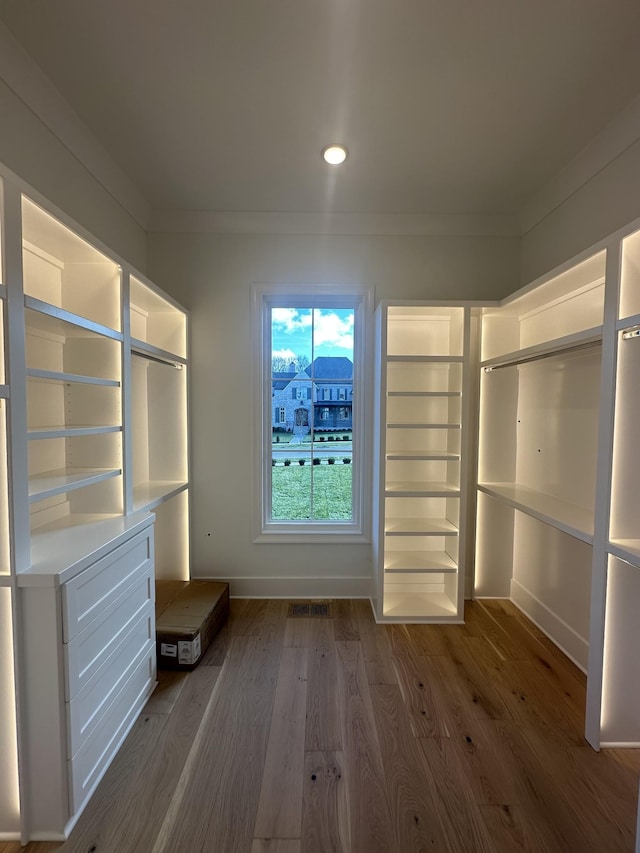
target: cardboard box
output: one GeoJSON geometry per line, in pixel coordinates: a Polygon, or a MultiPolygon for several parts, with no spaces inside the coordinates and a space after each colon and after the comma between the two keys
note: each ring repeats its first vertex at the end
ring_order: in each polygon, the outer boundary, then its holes
{"type": "Polygon", "coordinates": [[[156,640],[158,667],[168,669],[192,670],[199,662],[215,635],[228,618],[229,606],[229,587],[227,583],[210,581],[166,582],[158,581],[157,585],[156,602],[156,640]]]}

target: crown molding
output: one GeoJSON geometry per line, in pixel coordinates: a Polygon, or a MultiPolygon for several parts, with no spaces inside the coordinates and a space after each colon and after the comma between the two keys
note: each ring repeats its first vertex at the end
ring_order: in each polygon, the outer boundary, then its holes
{"type": "Polygon", "coordinates": [[[136,187],[110,156],[60,93],[10,32],[6,25],[0,22],[0,77],[9,88],[87,170],[92,176],[127,212],[143,229],[147,228],[150,212],[149,204],[136,187]]]}
{"type": "Polygon", "coordinates": [[[386,214],[263,212],[230,212],[171,210],[166,211],[152,210],[148,228],[149,232],[172,233],[318,235],[356,235],[510,237],[520,237],[519,219],[516,214],[454,215],[446,214],[386,214]]]}
{"type": "Polygon", "coordinates": [[[520,216],[521,234],[524,236],[632,146],[640,140],[640,95],[633,100],[559,172],[536,192],[523,207],[520,216]]]}

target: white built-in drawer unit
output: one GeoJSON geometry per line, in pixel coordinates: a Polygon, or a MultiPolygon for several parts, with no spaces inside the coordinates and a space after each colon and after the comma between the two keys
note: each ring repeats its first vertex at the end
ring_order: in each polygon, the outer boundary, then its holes
{"type": "Polygon", "coordinates": [[[149,567],[151,559],[152,539],[148,532],[144,531],[128,540],[91,566],[62,586],[63,628],[64,643],[68,643],[91,622],[101,617],[105,610],[120,598],[143,567],[149,567]]]}
{"type": "Polygon", "coordinates": [[[155,640],[153,515],[147,513],[122,521],[120,531],[90,559],[82,560],[71,574],[29,573],[22,578],[27,713],[25,723],[31,746],[27,767],[33,825],[46,838],[66,838],[89,796],[99,782],[155,685],[156,669],[155,640]]]}

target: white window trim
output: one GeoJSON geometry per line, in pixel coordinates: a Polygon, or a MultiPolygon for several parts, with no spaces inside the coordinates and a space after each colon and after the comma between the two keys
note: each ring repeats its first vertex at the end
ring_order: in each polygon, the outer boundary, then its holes
{"type": "Polygon", "coordinates": [[[373,288],[361,286],[253,284],[252,291],[254,442],[253,447],[254,542],[294,543],[371,542],[371,479],[373,400],[372,370],[373,356],[373,288]],[[357,317],[354,341],[354,387],[361,390],[357,398],[364,402],[358,405],[353,415],[352,436],[353,520],[349,522],[272,521],[268,516],[271,496],[271,448],[269,440],[271,433],[271,330],[269,326],[270,309],[274,307],[354,308],[357,317]]]}

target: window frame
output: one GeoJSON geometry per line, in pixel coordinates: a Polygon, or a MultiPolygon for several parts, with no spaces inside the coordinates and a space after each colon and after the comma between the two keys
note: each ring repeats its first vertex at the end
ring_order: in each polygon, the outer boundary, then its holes
{"type": "Polygon", "coordinates": [[[253,400],[255,407],[253,422],[254,438],[253,492],[254,498],[254,542],[371,542],[371,471],[373,408],[372,365],[373,289],[365,286],[254,284],[252,289],[253,367],[253,400]],[[357,390],[357,399],[362,402],[352,412],[352,519],[348,521],[274,520],[270,518],[272,465],[271,421],[271,309],[280,307],[305,308],[350,308],[354,310],[353,388],[357,390]]]}

